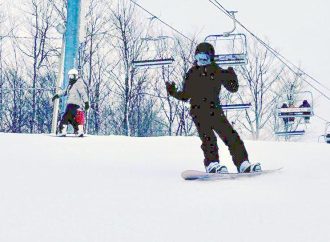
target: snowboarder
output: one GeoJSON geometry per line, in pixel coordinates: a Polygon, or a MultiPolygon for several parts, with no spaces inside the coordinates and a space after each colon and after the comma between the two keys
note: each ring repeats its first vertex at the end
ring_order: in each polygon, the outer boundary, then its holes
{"type": "Polygon", "coordinates": [[[253,164],[249,162],[247,151],[242,140],[227,119],[220,105],[219,96],[221,85],[231,92],[237,92],[238,88],[238,81],[234,70],[230,67],[226,70],[218,67],[214,60],[215,51],[211,44],[204,42],[198,45],[195,52],[195,62],[186,75],[184,81],[182,91],[178,91],[174,83],[166,82],[167,91],[170,95],[179,100],[186,101],[190,100],[190,114],[195,124],[202,143],[201,147],[204,154],[204,164],[207,173],[228,173],[227,167],[221,164],[219,160],[217,141],[214,131],[219,135],[222,140],[228,147],[234,163],[239,173],[248,172],[254,172],[261,171],[261,167],[259,163],[253,164]]]}
{"type": "Polygon", "coordinates": [[[84,84],[81,78],[79,78],[78,71],[75,69],[71,69],[68,73],[69,80],[69,84],[65,91],[61,91],[53,96],[52,100],[53,102],[58,98],[62,96],[68,96],[66,109],[61,119],[59,127],[59,131],[58,136],[66,136],[67,132],[67,128],[68,124],[72,125],[74,129],[74,133],[78,136],[82,137],[84,134],[83,128],[85,115],[84,114],[83,107],[86,112],[89,108],[88,96],[84,86],[84,84]]]}

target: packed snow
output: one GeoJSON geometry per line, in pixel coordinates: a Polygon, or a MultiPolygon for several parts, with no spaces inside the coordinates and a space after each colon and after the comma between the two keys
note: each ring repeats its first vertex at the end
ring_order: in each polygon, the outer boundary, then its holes
{"type": "MultiPolygon", "coordinates": [[[[281,172],[246,178],[208,182],[204,181],[185,181],[180,176],[181,172],[187,169],[203,169],[202,162],[203,158],[199,137],[170,137],[136,138],[117,136],[90,136],[83,138],[68,137],[59,138],[48,135],[8,134],[0,133],[1,156],[0,161],[0,242],[128,242],[210,241],[251,241],[255,242],[296,241],[330,241],[329,225],[330,211],[330,197],[329,193],[330,181],[330,145],[320,143],[245,141],[251,160],[261,162],[263,169],[269,169],[283,167],[281,172]]],[[[235,171],[226,147],[220,142],[220,157],[222,162],[227,165],[230,171],[235,171]]]]}

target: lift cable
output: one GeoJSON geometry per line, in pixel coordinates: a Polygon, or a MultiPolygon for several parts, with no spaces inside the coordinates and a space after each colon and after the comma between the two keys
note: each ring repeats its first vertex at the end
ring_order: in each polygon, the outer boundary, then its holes
{"type": "Polygon", "coordinates": [[[160,18],[153,14],[142,6],[135,2],[136,1],[130,0],[131,2],[137,6],[150,15],[154,18],[158,20],[163,24],[185,38],[189,40],[193,43],[197,43],[191,39],[184,34],[170,25],[168,24],[164,21],[160,19],[160,18]]]}
{"type": "Polygon", "coordinates": [[[305,72],[288,60],[282,55],[277,51],[270,46],[268,45],[261,39],[252,32],[239,21],[234,17],[230,14],[230,12],[225,9],[217,0],[209,0],[214,6],[224,13],[234,21],[237,23],[258,41],[276,57],[296,75],[301,77],[303,81],[304,81],[308,84],[314,89],[330,101],[330,97],[317,88],[304,78],[303,79],[302,74],[306,75],[308,77],[320,85],[324,88],[328,90],[330,90],[330,89],[305,72]],[[293,69],[292,66],[298,70],[298,72],[293,69]]]}

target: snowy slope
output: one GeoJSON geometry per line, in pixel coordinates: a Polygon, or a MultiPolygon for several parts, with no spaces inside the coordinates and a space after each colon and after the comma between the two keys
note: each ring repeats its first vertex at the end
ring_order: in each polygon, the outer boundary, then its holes
{"type": "MultiPolygon", "coordinates": [[[[250,178],[212,182],[191,182],[182,180],[179,173],[186,169],[202,169],[202,156],[199,139],[195,137],[168,137],[144,138],[114,137],[58,138],[44,135],[0,134],[0,242],[85,242],[150,241],[154,242],[187,241],[330,241],[329,227],[330,207],[329,189],[330,185],[330,146],[325,144],[309,143],[286,143],[245,141],[251,160],[262,162],[264,168],[284,167],[283,172],[250,178]]],[[[234,170],[227,149],[221,144],[221,158],[228,166],[230,170],[234,170]]]]}

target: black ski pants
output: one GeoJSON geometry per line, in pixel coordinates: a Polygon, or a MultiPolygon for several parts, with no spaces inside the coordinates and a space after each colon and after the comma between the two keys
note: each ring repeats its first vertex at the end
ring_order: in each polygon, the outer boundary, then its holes
{"type": "Polygon", "coordinates": [[[204,165],[207,166],[214,161],[219,161],[219,157],[218,150],[217,140],[216,136],[214,132],[216,132],[224,143],[228,148],[232,157],[234,163],[238,168],[242,162],[248,160],[248,154],[246,150],[245,146],[238,134],[233,128],[227,119],[222,109],[220,108],[210,108],[202,109],[197,105],[194,106],[192,106],[190,113],[195,124],[200,138],[202,142],[201,148],[202,148],[205,157],[204,161],[204,165]]]}
{"type": "Polygon", "coordinates": [[[67,125],[70,124],[73,126],[74,130],[74,132],[77,132],[78,130],[78,124],[75,119],[75,117],[77,113],[77,111],[80,107],[79,105],[73,104],[68,104],[66,107],[65,113],[64,113],[60,122],[59,128],[61,132],[62,128],[63,130],[63,125],[67,125]]]}

